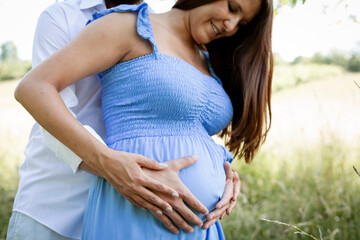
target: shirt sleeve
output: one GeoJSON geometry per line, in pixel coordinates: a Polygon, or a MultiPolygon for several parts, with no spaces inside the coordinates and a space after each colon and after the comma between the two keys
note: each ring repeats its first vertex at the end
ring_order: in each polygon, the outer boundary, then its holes
{"type": "MultiPolygon", "coordinates": [[[[56,52],[65,46],[71,40],[68,27],[67,19],[64,10],[56,4],[53,4],[44,11],[40,15],[38,20],[34,36],[32,54],[32,64],[33,68],[39,65],[43,61],[56,52]]],[[[69,86],[59,93],[68,109],[75,106],[79,103],[75,94],[75,84],[69,86]]]]}
{"type": "MultiPolygon", "coordinates": [[[[43,140],[49,149],[53,151],[58,159],[59,159],[63,161],[69,165],[74,173],[76,173],[77,172],[82,161],[80,157],[79,157],[67,147],[62,143],[45,130],[45,129],[41,128],[41,132],[43,140]]],[[[87,125],[84,125],[84,128],[89,132],[98,140],[102,143],[105,144],[105,143],[100,136],[96,133],[94,129],[87,125]]]]}
{"type": "Polygon", "coordinates": [[[38,20],[34,36],[32,54],[32,64],[34,68],[50,56],[63,47],[70,41],[70,37],[68,31],[66,21],[66,16],[61,12],[60,8],[57,8],[54,4],[41,13],[41,14],[38,20]]]}
{"type": "MultiPolygon", "coordinates": [[[[68,27],[66,15],[63,9],[56,4],[54,4],[45,10],[40,16],[38,20],[34,36],[32,59],[32,65],[35,67],[66,45],[71,40],[68,27]]],[[[78,170],[79,166],[82,161],[79,157],[63,144],[41,127],[41,132],[43,140],[49,149],[53,151],[58,158],[66,163],[70,166],[75,174],[78,170]]],[[[78,102],[75,92],[75,86],[74,84],[59,92],[65,104],[76,119],[76,114],[69,108],[76,106],[78,102]]],[[[105,144],[99,135],[89,126],[83,126],[100,141],[105,144]]]]}

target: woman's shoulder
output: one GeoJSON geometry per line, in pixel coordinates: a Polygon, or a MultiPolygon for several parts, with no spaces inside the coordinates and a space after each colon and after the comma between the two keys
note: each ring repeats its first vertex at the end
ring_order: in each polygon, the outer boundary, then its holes
{"type": "Polygon", "coordinates": [[[119,12],[114,12],[104,16],[97,20],[90,23],[86,28],[92,28],[93,32],[105,40],[111,41],[113,43],[117,43],[123,46],[127,44],[132,42],[130,41],[137,36],[136,28],[137,16],[135,13],[131,12],[117,13],[119,12]]]}
{"type": "Polygon", "coordinates": [[[121,38],[125,37],[127,39],[122,39],[125,40],[137,36],[138,28],[138,24],[142,25],[145,24],[148,14],[148,5],[145,3],[138,5],[127,5],[125,4],[99,12],[93,12],[93,18],[86,24],[92,24],[97,23],[97,25],[105,31],[114,36],[115,40],[116,37],[121,38]]]}
{"type": "Polygon", "coordinates": [[[133,29],[136,25],[137,17],[136,13],[132,12],[121,12],[123,13],[116,12],[112,12],[100,18],[95,21],[90,22],[89,25],[93,25],[95,24],[100,25],[102,29],[103,28],[105,29],[109,28],[116,31],[127,29],[133,29]]]}
{"type": "Polygon", "coordinates": [[[101,11],[100,12],[96,11],[92,14],[92,19],[91,19],[86,23],[88,24],[100,18],[102,18],[109,15],[115,15],[116,13],[120,15],[120,16],[133,15],[139,15],[140,11],[142,13],[147,13],[148,15],[148,5],[145,3],[143,3],[139,5],[132,5],[122,4],[118,6],[101,11]]]}
{"type": "Polygon", "coordinates": [[[123,60],[131,59],[149,52],[149,44],[142,34],[149,35],[149,28],[151,28],[147,13],[147,5],[143,4],[138,6],[137,5],[131,6],[130,5],[117,8],[109,9],[105,11],[97,13],[94,13],[93,18],[88,24],[86,28],[91,28],[91,33],[95,35],[98,42],[100,41],[115,53],[120,51],[123,60]],[[126,11],[130,7],[132,11],[126,11]]]}

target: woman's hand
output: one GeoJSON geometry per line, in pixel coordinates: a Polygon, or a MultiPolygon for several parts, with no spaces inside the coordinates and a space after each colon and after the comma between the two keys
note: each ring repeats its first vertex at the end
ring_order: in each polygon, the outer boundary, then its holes
{"type": "Polygon", "coordinates": [[[182,182],[178,174],[180,170],[193,164],[197,161],[198,157],[189,156],[180,159],[172,160],[165,163],[168,165],[167,169],[160,171],[154,171],[144,168],[143,170],[148,176],[161,182],[166,182],[167,185],[171,187],[179,193],[180,198],[175,198],[160,192],[153,192],[158,196],[170,204],[175,211],[168,211],[162,212],[161,209],[151,206],[148,209],[151,213],[163,223],[171,232],[176,233],[180,232],[177,227],[183,228],[182,229],[187,232],[193,232],[193,229],[189,223],[202,227],[203,223],[202,220],[186,205],[188,205],[200,213],[207,215],[209,210],[194,196],[182,182]]]}
{"type": "Polygon", "coordinates": [[[142,168],[150,169],[159,174],[168,168],[166,164],[161,164],[154,160],[149,159],[141,155],[113,150],[104,146],[109,150],[105,156],[99,157],[100,167],[93,168],[103,177],[122,195],[129,201],[135,205],[143,209],[152,209],[157,208],[163,211],[172,212],[172,206],[158,196],[157,193],[161,193],[166,196],[171,197],[175,199],[179,197],[179,194],[171,187],[153,178],[146,176],[142,168]]]}
{"type": "Polygon", "coordinates": [[[223,218],[225,214],[229,215],[236,204],[238,197],[240,193],[240,188],[241,184],[238,173],[236,171],[232,170],[229,162],[225,162],[224,165],[225,170],[226,174],[226,184],[223,196],[221,200],[217,203],[216,208],[216,209],[211,212],[207,217],[207,221],[203,224],[203,229],[207,229],[208,228],[218,220],[223,218]]]}

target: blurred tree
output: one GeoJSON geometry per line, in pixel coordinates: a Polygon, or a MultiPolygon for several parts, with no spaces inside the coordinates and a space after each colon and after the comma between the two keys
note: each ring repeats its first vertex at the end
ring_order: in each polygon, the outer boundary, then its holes
{"type": "Polygon", "coordinates": [[[303,4],[307,1],[305,0],[274,0],[274,12],[275,16],[278,14],[278,10],[282,7],[288,5],[292,6],[290,7],[295,7],[298,2],[301,2],[303,4]]]}
{"type": "Polygon", "coordinates": [[[18,56],[17,51],[17,49],[15,45],[12,41],[10,41],[3,43],[0,47],[1,52],[0,57],[0,80],[17,79],[23,77],[31,68],[31,62],[29,61],[21,61],[18,56]]]}
{"type": "MultiPolygon", "coordinates": [[[[318,52],[313,55],[309,60],[310,62],[320,64],[328,64],[340,66],[349,71],[354,72],[360,72],[360,40],[353,48],[350,52],[342,51],[337,49],[333,49],[329,54],[325,55],[322,54],[318,52]]],[[[305,63],[307,58],[299,57],[298,57],[291,63],[295,64],[300,63],[305,63]]]]}
{"type": "Polygon", "coordinates": [[[348,70],[352,72],[360,72],[360,55],[357,55],[353,54],[348,63],[348,70]]]}
{"type": "Polygon", "coordinates": [[[289,5],[293,7],[299,2],[302,2],[303,5],[306,1],[307,0],[277,0],[275,3],[276,6],[279,7],[287,5],[289,5]]]}
{"type": "Polygon", "coordinates": [[[316,54],[315,52],[311,59],[313,63],[324,63],[324,57],[320,52],[316,52],[316,54]]]}
{"type": "Polygon", "coordinates": [[[360,41],[358,41],[354,47],[352,49],[352,55],[348,63],[348,70],[354,72],[360,72],[360,41]]]}
{"type": "Polygon", "coordinates": [[[306,63],[305,64],[313,62],[310,58],[305,57],[301,56],[296,57],[291,63],[291,64],[295,65],[296,64],[306,63]]]}
{"type": "Polygon", "coordinates": [[[349,62],[349,54],[346,53],[346,52],[339,50],[335,49],[331,51],[329,55],[330,64],[338,65],[343,67],[346,68],[349,62]]]}
{"type": "Polygon", "coordinates": [[[315,63],[324,64],[328,64],[337,65],[342,67],[347,68],[348,62],[350,58],[350,54],[347,52],[342,50],[336,49],[332,49],[329,54],[325,55],[322,54],[318,52],[314,54],[311,58],[311,62],[315,63]]]}
{"type": "Polygon", "coordinates": [[[1,48],[1,53],[0,58],[1,64],[5,63],[10,64],[15,64],[19,62],[19,59],[17,53],[17,49],[15,45],[12,41],[8,41],[8,42],[3,43],[0,48],[1,48]]]}
{"type": "Polygon", "coordinates": [[[286,63],[282,57],[277,53],[274,53],[274,63],[277,65],[285,64],[286,63]]]}

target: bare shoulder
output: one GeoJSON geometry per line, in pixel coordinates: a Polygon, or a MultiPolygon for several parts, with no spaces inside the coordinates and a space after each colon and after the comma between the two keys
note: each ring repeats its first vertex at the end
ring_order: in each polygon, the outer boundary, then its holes
{"type": "Polygon", "coordinates": [[[95,32],[102,39],[108,41],[114,41],[113,44],[116,43],[120,44],[125,47],[127,44],[131,43],[131,39],[137,36],[136,30],[136,26],[137,14],[130,12],[120,13],[114,12],[98,19],[94,21],[87,26],[88,28],[92,28],[91,30],[95,32]]]}
{"type": "Polygon", "coordinates": [[[137,13],[129,12],[122,13],[114,12],[98,19],[92,22],[85,28],[84,35],[82,38],[82,43],[87,42],[89,47],[95,52],[97,53],[101,52],[112,64],[129,60],[150,53],[152,50],[151,44],[146,40],[139,36],[137,29],[137,13]]]}

